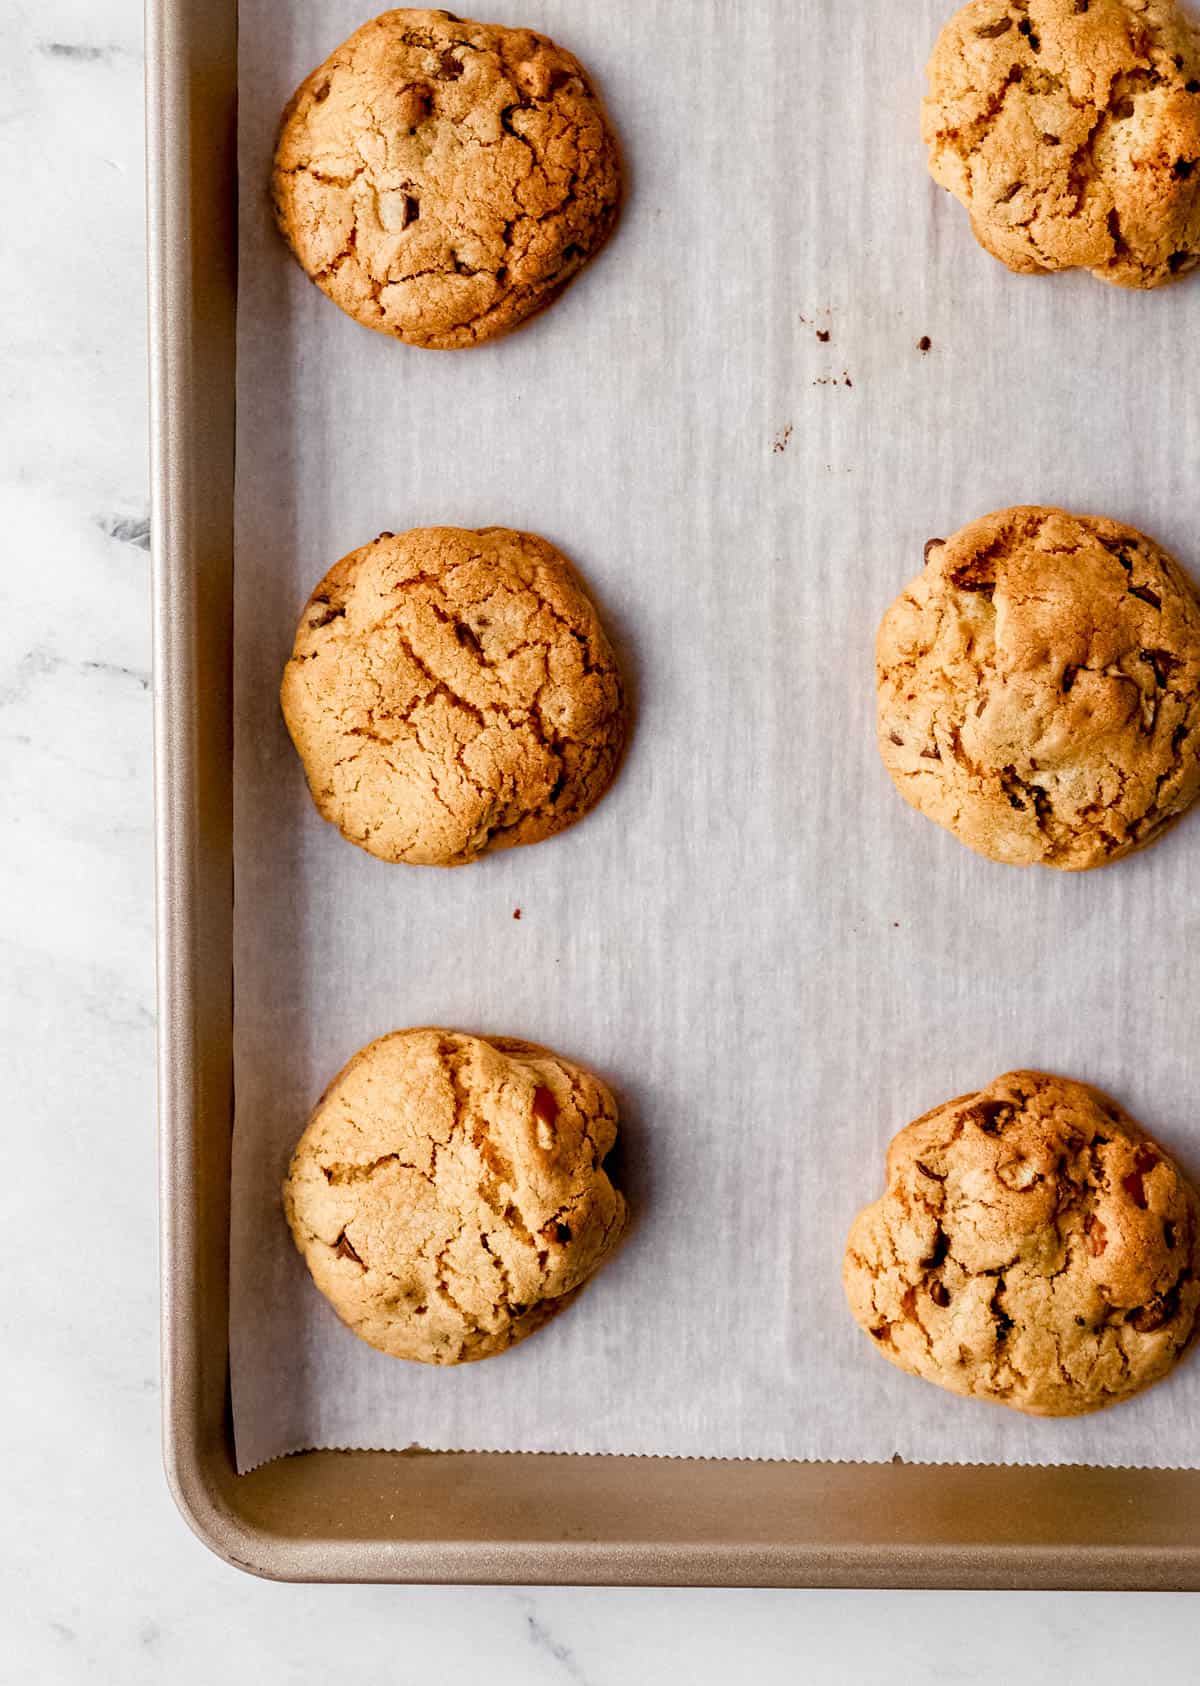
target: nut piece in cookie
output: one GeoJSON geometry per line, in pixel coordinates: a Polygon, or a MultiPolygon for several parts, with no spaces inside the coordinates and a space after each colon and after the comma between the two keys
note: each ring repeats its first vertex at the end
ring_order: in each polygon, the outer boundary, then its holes
{"type": "Polygon", "coordinates": [[[926,547],[927,565],[885,614],[877,639],[878,735],[881,756],[899,791],[912,806],[994,861],[1078,870],[1101,866],[1149,843],[1200,794],[1200,601],[1178,564],[1149,538],[1116,522],[1033,506],[996,512],[926,547]]]}
{"type": "Polygon", "coordinates": [[[386,861],[447,866],[468,863],[486,852],[549,838],[583,817],[608,789],[618,764],[627,728],[623,689],[615,658],[594,607],[567,560],[542,538],[505,529],[430,528],[383,536],[339,561],[317,586],[301,619],[281,688],[282,709],[319,812],[358,846],[386,861]]]}
{"type": "Polygon", "coordinates": [[[978,242],[1015,272],[1086,268],[1101,279],[1126,287],[1151,288],[1172,280],[1200,262],[1200,32],[1171,0],[971,0],[945,25],[928,66],[929,92],[922,106],[922,129],[933,177],[965,205],[978,242]]]}
{"type": "Polygon", "coordinates": [[[602,1168],[618,1134],[616,1106],[607,1088],[589,1072],[532,1043],[433,1029],[413,1029],[385,1036],[358,1052],[322,1095],[293,1154],[282,1192],[287,1220],[317,1287],[353,1332],[388,1355],[433,1364],[453,1365],[496,1355],[532,1333],[563,1309],[614,1250],[626,1225],[626,1204],[602,1168]]]}
{"type": "Polygon", "coordinates": [[[1169,1374],[1195,1334],[1200,1310],[1200,1198],[1166,1154],[1111,1099],[1080,1083],[1027,1070],[1002,1076],[983,1090],[946,1103],[900,1131],[887,1150],[887,1192],[854,1221],[844,1261],[844,1284],[853,1315],[881,1353],[897,1366],[951,1391],[1043,1416],[1082,1415],[1127,1399],[1169,1374]]]}
{"type": "Polygon", "coordinates": [[[359,322],[418,346],[441,349],[464,348],[506,333],[549,304],[610,235],[622,197],[618,149],[601,104],[581,64],[569,53],[533,31],[476,23],[433,9],[390,10],[363,26],[302,83],[284,113],[275,155],[272,186],[278,224],[301,266],[332,300],[359,322]]]}

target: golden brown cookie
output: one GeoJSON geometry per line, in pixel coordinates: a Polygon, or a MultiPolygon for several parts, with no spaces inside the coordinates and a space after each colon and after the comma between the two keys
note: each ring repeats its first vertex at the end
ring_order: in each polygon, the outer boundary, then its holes
{"type": "Polygon", "coordinates": [[[303,82],[284,112],[274,163],[273,188],[278,224],[304,270],[343,310],[363,324],[419,346],[448,349],[470,346],[508,332],[550,303],[607,238],[615,224],[621,194],[619,154],[602,105],[575,57],[533,31],[471,22],[441,10],[403,9],[386,12],[358,30],[303,82]]]}
{"type": "Polygon", "coordinates": [[[929,91],[921,111],[932,176],[966,206],[978,241],[1011,269],[1025,273],[1084,267],[1102,279],[1126,287],[1153,288],[1194,267],[1200,256],[1200,33],[1170,0],[972,0],[945,25],[928,67],[929,91]]]}
{"type": "Polygon", "coordinates": [[[460,866],[489,851],[546,839],[582,818],[606,791],[615,773],[626,731],[621,674],[595,610],[568,561],[542,538],[505,529],[429,528],[381,537],[339,561],[319,584],[304,611],[282,682],[281,705],[317,807],[349,840],[386,861],[460,866]]]}
{"type": "Polygon", "coordinates": [[[901,1130],[887,1150],[887,1193],[855,1218],[844,1261],[844,1283],[853,1314],[883,1355],[899,1367],[947,1389],[1044,1417],[1084,1414],[1124,1400],[1166,1376],[1194,1338],[1200,1308],[1200,1198],[1164,1152],[1112,1100],[1083,1084],[1029,1071],[1006,1074],[979,1092],[948,1102],[901,1130]]]}
{"type": "Polygon", "coordinates": [[[565,1307],[614,1249],[626,1224],[626,1203],[602,1169],[617,1135],[617,1108],[605,1085],[585,1070],[532,1043],[416,1028],[383,1037],[356,1054],[323,1094],[294,1153],[283,1191],[286,1219],[317,1286],[344,1322],[362,1339],[389,1355],[434,1364],[456,1364],[493,1356],[523,1339],[565,1307]]]}
{"type": "Polygon", "coordinates": [[[999,862],[1081,869],[1100,866],[1150,842],[1200,794],[1200,604],[1187,577],[1169,555],[1137,531],[1103,518],[1077,517],[1050,508],[1018,507],[990,515],[926,547],[927,566],[885,614],[877,639],[878,735],[883,760],[904,799],[972,848],[999,862]]]}

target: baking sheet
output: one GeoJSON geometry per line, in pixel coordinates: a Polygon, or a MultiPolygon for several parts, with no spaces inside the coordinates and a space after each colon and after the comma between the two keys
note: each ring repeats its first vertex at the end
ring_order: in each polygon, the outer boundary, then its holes
{"type": "Polygon", "coordinates": [[[489,0],[486,17],[541,28],[578,53],[600,83],[629,155],[631,195],[617,238],[550,313],[508,340],[460,354],[421,353],[364,331],[307,283],[272,230],[266,185],[276,120],[294,85],[366,16],[360,0],[240,0],[241,177],[236,580],[236,1015],[231,1357],[238,1467],[311,1446],[653,1453],[699,1456],[1191,1466],[1199,1463],[1200,1361],[1137,1402],[1085,1421],[1041,1422],[954,1398],[897,1372],[874,1354],[844,1308],[841,1249],[853,1211],[882,1190],[885,1142],[911,1117],[1016,1065],[1053,1068],[1109,1088],[1196,1173],[1200,1168],[1195,999],[1200,960],[1200,819],[1193,815],[1147,854],[1087,876],[1004,869],[972,856],[896,796],[874,751],[872,641],[880,613],[920,566],[924,540],[1013,501],[1052,502],[1133,522],[1200,565],[1199,423],[1189,347],[1200,282],[1135,296],[1082,277],[1014,278],[975,247],[961,210],[927,179],[915,124],[924,60],[949,7],[940,0],[618,0],[489,0]],[[581,567],[618,642],[637,697],[636,737],[619,784],[590,819],[562,838],[451,873],[386,866],[349,847],[314,814],[278,712],[277,685],[304,598],[330,562],[381,530],[433,523],[529,527],[562,546],[581,567]],[[282,1220],[278,1190],[291,1148],[322,1085],[361,1044],[389,1029],[424,1022],[536,1039],[592,1065],[618,1093],[635,1230],[570,1314],[502,1359],[447,1372],[390,1361],[351,1337],[312,1288],[282,1220]]]}

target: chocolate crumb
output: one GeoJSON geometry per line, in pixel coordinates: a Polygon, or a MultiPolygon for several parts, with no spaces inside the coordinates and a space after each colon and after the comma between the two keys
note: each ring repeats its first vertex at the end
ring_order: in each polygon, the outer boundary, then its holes
{"type": "Polygon", "coordinates": [[[1084,1233],[1088,1240],[1089,1253],[1093,1258],[1102,1256],[1107,1246],[1107,1233],[1106,1228],[1102,1221],[1093,1214],[1089,1213],[1085,1219],[1084,1226],[1084,1233]]]}
{"type": "Polygon", "coordinates": [[[540,1086],[535,1090],[532,1109],[535,1118],[553,1127],[559,1112],[559,1104],[553,1093],[547,1088],[540,1086]]]}
{"type": "Polygon", "coordinates": [[[923,1267],[930,1270],[939,1268],[944,1262],[949,1253],[949,1237],[939,1224],[932,1251],[929,1256],[922,1261],[923,1267]]]}
{"type": "Polygon", "coordinates": [[[1148,1203],[1143,1180],[1143,1173],[1136,1169],[1121,1179],[1121,1187],[1139,1210],[1148,1210],[1148,1203]]]}
{"type": "Polygon", "coordinates": [[[1157,686],[1161,689],[1168,688],[1171,677],[1181,664],[1180,659],[1165,650],[1145,649],[1140,652],[1141,659],[1149,665],[1154,673],[1157,686]]]}
{"type": "Polygon", "coordinates": [[[978,1103],[962,1115],[964,1119],[975,1123],[980,1130],[989,1135],[998,1135],[1006,1124],[1011,1121],[1014,1114],[1014,1108],[1007,1103],[991,1100],[986,1100],[978,1103]]]}
{"type": "Polygon", "coordinates": [[[993,1294],[989,1307],[995,1320],[995,1340],[998,1345],[1006,1342],[1015,1322],[999,1302],[1005,1285],[1002,1275],[993,1294]]]}
{"type": "Polygon", "coordinates": [[[335,1256],[354,1262],[365,1268],[361,1259],[343,1231],[334,1246],[335,1256]]]}
{"type": "Polygon", "coordinates": [[[1180,1302],[1180,1290],[1178,1283],[1165,1294],[1157,1296],[1146,1305],[1128,1313],[1126,1320],[1138,1333],[1147,1334],[1156,1332],[1178,1315],[1180,1302]]]}
{"type": "Polygon", "coordinates": [[[923,355],[932,349],[932,339],[927,335],[923,335],[917,342],[917,348],[923,355]]]}

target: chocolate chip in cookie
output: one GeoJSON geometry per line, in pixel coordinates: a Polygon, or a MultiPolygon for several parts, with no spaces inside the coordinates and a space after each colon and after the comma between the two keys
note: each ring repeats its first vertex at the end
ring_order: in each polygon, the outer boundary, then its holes
{"type": "Polygon", "coordinates": [[[1200,32],[1171,0],[972,0],[945,25],[928,66],[929,92],[922,106],[922,134],[928,146],[931,174],[966,206],[978,242],[1015,272],[1039,272],[1083,267],[1106,281],[1134,288],[1153,288],[1194,268],[1200,255],[1200,32]]]}
{"type": "Polygon", "coordinates": [[[626,1224],[626,1204],[602,1167],[617,1135],[617,1111],[610,1092],[592,1073],[532,1043],[421,1028],[384,1036],[358,1053],[324,1092],[294,1152],[283,1190],[286,1218],[315,1283],[344,1322],[365,1341],[391,1356],[448,1366],[494,1356],[527,1337],[569,1304],[616,1247],[626,1224]]]}
{"type": "Polygon", "coordinates": [[[445,350],[468,347],[506,333],[549,304],[609,237],[622,197],[617,143],[589,78],[574,56],[530,30],[476,23],[440,10],[402,9],[384,13],[358,30],[300,86],[284,113],[274,162],[273,191],[278,224],[302,267],[324,292],[357,321],[415,345],[445,350]]]}
{"type": "Polygon", "coordinates": [[[949,1390],[1040,1416],[1078,1416],[1127,1399],[1168,1375],[1194,1338],[1200,1318],[1200,1197],[1165,1152],[1117,1105],[1085,1084],[1022,1070],[1001,1077],[980,1092],[947,1102],[898,1133],[888,1149],[886,1193],[855,1218],[844,1259],[844,1284],[853,1315],[883,1355],[900,1368],[949,1390]]]}
{"type": "Polygon", "coordinates": [[[883,761],[905,800],[977,851],[999,862],[1079,869],[1101,866],[1151,842],[1200,795],[1200,600],[1177,562],[1146,536],[1107,519],[1073,516],[1053,508],[1019,507],[990,515],[927,547],[925,568],[887,611],[877,639],[878,739],[883,761]]]}
{"type": "Polygon", "coordinates": [[[300,621],[280,692],[283,712],[319,812],[358,846],[386,861],[445,866],[466,864],[491,851],[547,839],[581,819],[603,797],[615,774],[626,732],[625,696],[616,660],[594,607],[570,564],[554,547],[534,535],[502,529],[429,528],[381,537],[338,562],[317,586],[300,621]]]}

